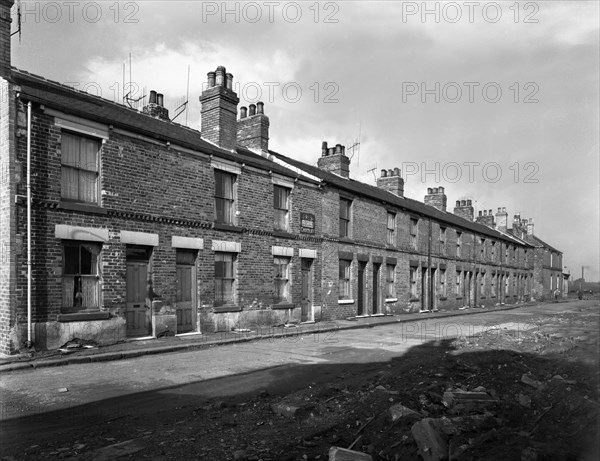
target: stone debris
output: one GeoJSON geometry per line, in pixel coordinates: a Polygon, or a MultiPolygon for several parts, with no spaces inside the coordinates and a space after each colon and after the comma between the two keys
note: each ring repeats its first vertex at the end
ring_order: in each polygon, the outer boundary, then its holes
{"type": "Polygon", "coordinates": [[[419,448],[419,452],[425,461],[438,461],[447,459],[448,455],[448,445],[445,439],[439,431],[438,422],[432,418],[426,418],[412,425],[411,432],[419,448]]]}
{"type": "Polygon", "coordinates": [[[305,404],[297,402],[292,403],[290,402],[282,402],[271,405],[271,408],[274,414],[289,418],[303,418],[310,413],[311,407],[305,404]]]}
{"type": "Polygon", "coordinates": [[[521,380],[521,382],[535,388],[539,390],[543,389],[544,385],[541,382],[534,379],[527,374],[523,374],[521,380]]]}
{"type": "Polygon", "coordinates": [[[486,392],[465,391],[457,388],[456,390],[444,392],[442,402],[447,408],[452,408],[460,404],[467,406],[484,406],[488,404],[493,404],[498,402],[498,399],[490,395],[486,392]]]}
{"type": "Polygon", "coordinates": [[[523,449],[521,453],[521,461],[537,461],[538,457],[537,451],[535,449],[531,447],[526,447],[528,448],[523,449]]]}
{"type": "Polygon", "coordinates": [[[517,402],[524,407],[529,408],[531,407],[531,403],[532,401],[530,397],[520,392],[517,396],[517,402]]]}
{"type": "Polygon", "coordinates": [[[63,388],[59,388],[58,391],[60,393],[64,393],[68,392],[68,388],[64,387],[63,388]]]}
{"type": "Polygon", "coordinates": [[[372,456],[366,453],[361,452],[335,446],[330,448],[329,453],[329,461],[372,461],[372,456]]]}
{"type": "Polygon", "coordinates": [[[393,423],[400,420],[409,421],[407,422],[419,420],[423,417],[420,413],[413,410],[401,404],[396,404],[389,408],[388,413],[390,418],[393,423]]]}

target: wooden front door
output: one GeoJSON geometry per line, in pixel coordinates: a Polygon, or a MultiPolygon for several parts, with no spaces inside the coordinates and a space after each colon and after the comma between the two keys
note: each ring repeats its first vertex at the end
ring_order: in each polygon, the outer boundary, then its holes
{"type": "Polygon", "coordinates": [[[177,333],[181,333],[194,331],[196,326],[196,271],[195,267],[196,259],[196,251],[177,250],[176,259],[176,276],[177,284],[176,303],[177,325],[177,333]]]}
{"type": "Polygon", "coordinates": [[[151,331],[151,306],[146,306],[147,290],[148,262],[144,261],[126,261],[126,330],[127,336],[132,337],[148,336],[151,331]]]}
{"type": "Polygon", "coordinates": [[[373,295],[372,314],[379,314],[380,294],[380,264],[375,264],[374,262],[373,267],[373,295]]]}
{"type": "Polygon", "coordinates": [[[312,302],[312,260],[308,259],[301,259],[301,321],[306,321],[311,320],[312,302]]]}
{"type": "Polygon", "coordinates": [[[364,315],[364,304],[365,294],[364,290],[365,286],[365,268],[366,264],[362,262],[359,262],[358,273],[358,288],[357,297],[358,295],[357,304],[357,315],[364,315]]]}

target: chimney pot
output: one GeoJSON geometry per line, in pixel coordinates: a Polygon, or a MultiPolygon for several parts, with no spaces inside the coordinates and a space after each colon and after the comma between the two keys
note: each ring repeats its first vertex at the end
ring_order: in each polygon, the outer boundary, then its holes
{"type": "Polygon", "coordinates": [[[264,114],[264,103],[262,102],[257,102],[257,113],[260,114],[264,114]]]}
{"type": "Polygon", "coordinates": [[[432,194],[432,188],[427,188],[427,192],[428,194],[432,194]]]}
{"type": "Polygon", "coordinates": [[[383,169],[381,171],[381,177],[383,178],[387,177],[387,170],[383,169]]]}
{"type": "Polygon", "coordinates": [[[240,108],[240,119],[243,119],[247,117],[247,108],[243,106],[243,107],[240,108]]]}
{"type": "Polygon", "coordinates": [[[163,107],[164,105],[164,98],[163,94],[159,93],[157,93],[156,98],[156,102],[158,106],[163,107]]]}
{"type": "Polygon", "coordinates": [[[467,206],[472,206],[472,201],[471,200],[467,200],[467,206]]]}
{"type": "Polygon", "coordinates": [[[327,154],[327,143],[328,142],[324,141],[322,143],[322,156],[326,156],[327,154]]]}
{"type": "Polygon", "coordinates": [[[219,86],[225,86],[226,82],[225,83],[226,75],[225,77],[226,71],[225,67],[221,66],[218,66],[216,70],[216,85],[219,86]]]}
{"type": "Polygon", "coordinates": [[[341,154],[344,155],[345,155],[345,147],[343,144],[341,147],[341,154]]]}
{"type": "Polygon", "coordinates": [[[461,202],[459,201],[461,200],[457,200],[456,203],[455,207],[456,205],[456,207],[460,207],[461,202]]]}
{"type": "MultiPolygon", "coordinates": [[[[488,214],[487,210],[484,210],[483,213],[484,216],[488,216],[488,214]]],[[[481,212],[480,210],[480,214],[481,216],[481,212]]]]}
{"type": "Polygon", "coordinates": [[[506,208],[504,207],[502,207],[502,212],[505,213],[506,212],[506,208]]]}
{"type": "Polygon", "coordinates": [[[341,154],[341,144],[336,144],[335,149],[335,153],[337,154],[341,154]]]}
{"type": "Polygon", "coordinates": [[[207,77],[208,75],[208,88],[211,88],[215,86],[215,83],[216,73],[211,71],[212,72],[208,72],[207,77]]]}
{"type": "Polygon", "coordinates": [[[393,176],[393,171],[392,169],[388,169],[388,176],[391,177],[393,176]]]}
{"type": "Polygon", "coordinates": [[[254,116],[256,113],[256,105],[254,104],[250,104],[249,107],[249,114],[250,116],[254,116]]]}
{"type": "Polygon", "coordinates": [[[490,209],[489,210],[489,215],[492,215],[492,211],[494,210],[490,209]]]}
{"type": "Polygon", "coordinates": [[[230,73],[226,73],[226,87],[228,90],[232,90],[233,88],[233,75],[230,73]]]}
{"type": "Polygon", "coordinates": [[[150,91],[149,104],[156,104],[157,96],[157,92],[154,90],[152,90],[150,91]]]}
{"type": "Polygon", "coordinates": [[[328,147],[328,155],[334,155],[335,152],[335,148],[334,147],[330,147],[329,149],[328,147]]]}
{"type": "Polygon", "coordinates": [[[396,176],[400,176],[400,170],[397,166],[395,169],[394,167],[394,175],[396,176]]]}
{"type": "Polygon", "coordinates": [[[482,212],[483,211],[479,211],[478,215],[481,217],[483,215],[482,212]]]}
{"type": "Polygon", "coordinates": [[[440,185],[439,189],[439,193],[442,194],[446,191],[445,190],[443,186],[442,188],[440,185]]]}

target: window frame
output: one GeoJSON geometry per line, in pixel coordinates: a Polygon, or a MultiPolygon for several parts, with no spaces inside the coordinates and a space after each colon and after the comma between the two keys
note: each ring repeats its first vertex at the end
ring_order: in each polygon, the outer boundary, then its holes
{"type": "Polygon", "coordinates": [[[456,244],[456,257],[462,257],[462,232],[457,231],[456,233],[457,237],[456,244]]]}
{"type": "Polygon", "coordinates": [[[440,252],[442,255],[446,255],[446,250],[447,232],[447,228],[445,227],[440,226],[439,240],[440,248],[440,252]]]}
{"type": "MultiPolygon", "coordinates": [[[[237,174],[227,171],[215,168],[214,171],[214,179],[215,183],[214,192],[214,221],[221,224],[236,225],[237,190],[237,174]],[[219,196],[217,192],[219,188],[217,182],[218,175],[227,176],[231,177],[231,198],[219,196]],[[218,204],[220,200],[230,202],[229,220],[219,220],[218,204]]],[[[223,210],[223,216],[225,216],[225,210],[223,210]]]]}
{"type": "Polygon", "coordinates": [[[100,310],[102,303],[101,292],[102,244],[95,242],[80,241],[68,240],[63,240],[61,245],[62,253],[61,294],[62,298],[61,303],[61,312],[66,313],[89,312],[96,312],[100,310]],[[77,279],[79,279],[79,289],[80,299],[83,304],[84,300],[83,291],[84,279],[93,280],[93,291],[97,306],[92,306],[76,305],[77,299],[77,293],[73,292],[74,299],[71,306],[64,304],[67,298],[66,287],[66,278],[73,278],[73,290],[76,290],[77,279]],[[91,252],[90,269],[92,273],[86,273],[82,272],[82,248],[87,245],[93,247],[98,251],[95,255],[91,252]],[[67,248],[77,248],[77,272],[71,273],[67,271],[69,264],[67,258],[67,248]],[[97,257],[94,264],[93,256],[97,257]]]}
{"type": "Polygon", "coordinates": [[[396,287],[396,264],[386,264],[386,299],[393,299],[397,298],[396,287]],[[390,274],[392,275],[390,279],[390,274]],[[391,267],[391,274],[390,272],[391,267]]]}
{"type": "Polygon", "coordinates": [[[396,247],[396,226],[397,214],[388,210],[387,215],[387,230],[386,241],[388,245],[396,247]],[[389,226],[391,222],[391,227],[389,226]]]}
{"type": "Polygon", "coordinates": [[[410,217],[409,222],[409,227],[410,225],[409,231],[411,238],[411,244],[413,248],[413,249],[417,250],[418,248],[418,236],[419,218],[414,217],[410,217]]]}
{"type": "Polygon", "coordinates": [[[102,167],[101,156],[104,141],[103,139],[73,131],[61,130],[61,157],[60,161],[61,173],[61,183],[60,200],[65,202],[101,206],[101,189],[102,167]],[[97,147],[96,154],[96,169],[83,168],[81,160],[81,147],[78,151],[78,160],[74,165],[64,162],[65,149],[64,142],[65,137],[73,137],[79,139],[80,145],[82,139],[94,142],[97,147]],[[82,172],[89,173],[94,173],[96,178],[95,194],[96,199],[92,201],[85,200],[80,197],[81,193],[80,186],[82,172]],[[65,169],[74,170],[77,172],[78,182],[77,191],[78,198],[66,197],[63,177],[65,169]]]}
{"type": "Polygon", "coordinates": [[[215,251],[214,256],[214,305],[215,307],[236,305],[237,285],[237,254],[233,252],[221,252],[215,251]],[[217,273],[217,263],[221,261],[218,260],[219,256],[223,258],[223,262],[230,262],[225,260],[226,256],[231,258],[231,277],[219,277],[217,273]],[[223,280],[231,281],[231,299],[225,299],[222,295],[225,290],[221,289],[221,296],[217,297],[218,289],[217,291],[218,281],[225,281],[223,280]]]}
{"type": "Polygon", "coordinates": [[[340,197],[339,202],[339,238],[351,238],[352,207],[353,200],[345,197],[340,197]],[[347,211],[347,217],[343,217],[342,212],[345,208],[347,211]],[[343,232],[343,228],[345,228],[345,232],[343,232]]]}
{"type": "Polygon", "coordinates": [[[412,265],[409,269],[410,294],[412,300],[418,298],[418,272],[419,272],[417,267],[412,267],[412,265]]]}
{"type": "Polygon", "coordinates": [[[291,193],[292,189],[291,188],[276,184],[274,184],[273,192],[274,194],[274,201],[273,205],[274,211],[274,230],[287,231],[289,232],[290,228],[291,193]],[[285,191],[286,197],[286,208],[278,208],[277,205],[278,190],[285,191]],[[284,218],[285,223],[283,227],[279,227],[279,221],[277,218],[277,212],[285,211],[284,218]]]}
{"type": "Polygon", "coordinates": [[[446,288],[447,276],[446,269],[440,269],[439,276],[439,293],[441,297],[446,297],[447,295],[447,286],[446,288]]]}
{"type": "Polygon", "coordinates": [[[347,300],[352,299],[351,284],[351,271],[352,261],[344,259],[339,259],[339,270],[338,277],[339,275],[338,288],[338,300],[347,300]],[[342,276],[342,265],[344,271],[342,276]]]}
{"type": "Polygon", "coordinates": [[[287,304],[291,303],[291,287],[290,272],[291,258],[283,256],[273,256],[273,268],[274,290],[274,304],[287,304]],[[283,283],[284,295],[282,298],[279,292],[278,281],[283,283]],[[284,274],[279,275],[277,268],[285,265],[284,274]],[[279,259],[280,264],[277,263],[279,259]]]}

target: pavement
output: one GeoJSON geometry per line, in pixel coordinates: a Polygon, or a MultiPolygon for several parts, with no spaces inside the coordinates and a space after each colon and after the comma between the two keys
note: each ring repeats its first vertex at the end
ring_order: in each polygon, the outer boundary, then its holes
{"type": "Polygon", "coordinates": [[[0,358],[0,373],[11,371],[61,366],[76,364],[119,360],[140,356],[194,350],[221,345],[252,341],[331,332],[410,322],[420,320],[472,315],[480,313],[510,310],[540,304],[536,302],[514,304],[505,304],[492,307],[410,314],[370,316],[345,320],[331,320],[313,323],[303,323],[292,326],[264,327],[259,330],[188,334],[157,338],[141,339],[129,339],[112,345],[89,348],[70,349],[66,353],[59,350],[27,352],[12,356],[0,358]]]}

